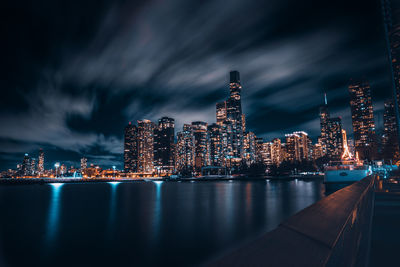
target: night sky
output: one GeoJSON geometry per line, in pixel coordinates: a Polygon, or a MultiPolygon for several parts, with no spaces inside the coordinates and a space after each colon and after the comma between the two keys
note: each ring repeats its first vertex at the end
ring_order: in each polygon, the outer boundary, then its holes
{"type": "Polygon", "coordinates": [[[180,130],[183,124],[198,120],[215,122],[215,104],[229,95],[228,76],[230,70],[240,70],[242,85],[242,103],[247,122],[247,128],[267,140],[295,130],[304,130],[314,138],[319,135],[318,107],[323,101],[323,91],[327,92],[331,112],[335,116],[342,116],[345,129],[351,133],[351,120],[347,86],[351,78],[369,80],[372,88],[376,122],[379,128],[382,123],[383,101],[391,95],[389,70],[387,62],[379,0],[250,0],[212,0],[104,1],[98,0],[72,1],[10,1],[2,5],[0,101],[0,169],[13,168],[21,162],[25,152],[37,158],[37,151],[41,146],[45,151],[47,169],[57,160],[68,165],[77,164],[80,157],[84,155],[92,162],[107,167],[113,165],[122,168],[123,131],[127,122],[145,118],[155,121],[162,116],[170,116],[176,119],[176,131],[180,130]]]}

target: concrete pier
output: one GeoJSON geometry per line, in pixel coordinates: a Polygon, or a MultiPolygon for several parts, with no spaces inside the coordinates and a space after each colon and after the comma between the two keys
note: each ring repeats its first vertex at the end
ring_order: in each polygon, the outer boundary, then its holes
{"type": "Polygon", "coordinates": [[[291,217],[286,221],[282,223],[274,230],[266,234],[257,240],[207,265],[210,266],[302,266],[306,267],[315,266],[367,266],[369,261],[370,241],[374,199],[375,176],[369,176],[326,197],[291,217]]]}

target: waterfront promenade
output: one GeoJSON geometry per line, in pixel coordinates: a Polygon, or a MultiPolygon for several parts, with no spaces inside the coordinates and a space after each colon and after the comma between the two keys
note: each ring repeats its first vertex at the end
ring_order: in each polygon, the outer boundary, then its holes
{"type": "Polygon", "coordinates": [[[369,176],[326,197],[296,214],[280,224],[277,228],[245,246],[226,255],[209,264],[209,266],[328,266],[367,266],[369,262],[371,229],[374,203],[376,176],[369,176]]]}

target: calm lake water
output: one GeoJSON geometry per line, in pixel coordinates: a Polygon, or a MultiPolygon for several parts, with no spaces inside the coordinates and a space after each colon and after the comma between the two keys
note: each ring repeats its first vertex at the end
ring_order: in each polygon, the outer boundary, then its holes
{"type": "Polygon", "coordinates": [[[0,266],[168,266],[186,266],[201,264],[239,246],[276,227],[281,221],[315,202],[324,196],[325,192],[322,180],[305,181],[299,180],[284,181],[260,180],[259,181],[139,182],[76,184],[16,185],[0,185],[0,266]]]}

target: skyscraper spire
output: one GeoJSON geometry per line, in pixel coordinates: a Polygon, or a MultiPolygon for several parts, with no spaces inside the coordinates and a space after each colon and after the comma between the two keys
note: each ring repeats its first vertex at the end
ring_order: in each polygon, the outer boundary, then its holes
{"type": "Polygon", "coordinates": [[[327,95],[325,91],[324,94],[324,104],[327,105],[327,95]]]}

